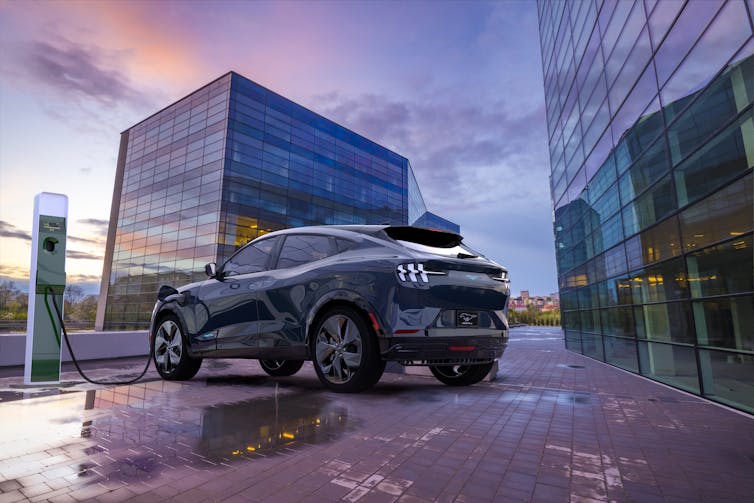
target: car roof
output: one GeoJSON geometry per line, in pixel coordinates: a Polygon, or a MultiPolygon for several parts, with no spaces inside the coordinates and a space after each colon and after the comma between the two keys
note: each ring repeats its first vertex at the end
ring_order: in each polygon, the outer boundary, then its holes
{"type": "Polygon", "coordinates": [[[372,235],[390,226],[388,225],[320,225],[318,226],[307,226],[283,229],[265,234],[265,237],[269,236],[291,234],[323,233],[332,234],[332,230],[339,231],[347,231],[372,235]]]}

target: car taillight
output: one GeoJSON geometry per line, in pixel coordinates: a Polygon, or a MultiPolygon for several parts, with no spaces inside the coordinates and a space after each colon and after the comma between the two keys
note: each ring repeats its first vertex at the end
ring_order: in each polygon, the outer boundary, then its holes
{"type": "Polygon", "coordinates": [[[445,275],[448,273],[441,271],[429,270],[424,268],[424,264],[420,263],[410,263],[406,264],[401,264],[397,266],[396,271],[401,282],[422,283],[429,283],[428,275],[445,275]]]}

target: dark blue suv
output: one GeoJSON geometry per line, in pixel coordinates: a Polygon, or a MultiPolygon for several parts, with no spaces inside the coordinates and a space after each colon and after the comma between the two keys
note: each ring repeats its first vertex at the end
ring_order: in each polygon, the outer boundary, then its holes
{"type": "Polygon", "coordinates": [[[507,270],[464,245],[458,234],[415,227],[414,226],[324,226],[289,229],[266,234],[240,248],[222,267],[210,262],[205,268],[210,279],[178,288],[162,286],[153,312],[150,331],[156,366],[163,379],[186,380],[197,374],[203,358],[256,358],[269,375],[286,376],[295,374],[306,360],[311,360],[322,383],[335,392],[357,392],[374,385],[382,375],[387,361],[427,366],[438,379],[447,385],[467,385],[482,381],[508,343],[507,302],[510,290],[507,270]]]}

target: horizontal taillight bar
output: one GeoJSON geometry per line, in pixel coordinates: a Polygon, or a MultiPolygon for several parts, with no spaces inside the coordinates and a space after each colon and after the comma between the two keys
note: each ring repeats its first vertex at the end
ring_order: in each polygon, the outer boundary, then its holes
{"type": "Polygon", "coordinates": [[[400,281],[416,283],[428,283],[428,275],[445,275],[448,273],[440,271],[426,270],[423,263],[409,263],[399,265],[396,269],[400,281]]]}

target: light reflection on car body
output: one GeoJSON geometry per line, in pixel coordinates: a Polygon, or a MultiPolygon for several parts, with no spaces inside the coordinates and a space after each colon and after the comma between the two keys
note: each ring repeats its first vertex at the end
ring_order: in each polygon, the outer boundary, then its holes
{"type": "MultiPolygon", "coordinates": [[[[265,235],[243,247],[221,267],[208,266],[208,271],[217,273],[209,279],[175,289],[163,287],[152,317],[153,340],[165,319],[175,319],[185,340],[185,358],[234,357],[281,361],[317,360],[314,349],[316,344],[335,367],[364,368],[358,348],[365,345],[378,354],[370,365],[384,368],[384,361],[395,361],[407,365],[452,366],[472,367],[489,364],[501,356],[507,343],[507,304],[509,285],[506,269],[468,248],[456,234],[413,227],[379,226],[323,226],[283,230],[265,235]],[[342,328],[350,322],[358,327],[358,343],[338,345],[342,334],[331,334],[314,343],[315,330],[332,332],[336,322],[331,322],[329,331],[322,327],[327,317],[339,309],[346,310],[335,318],[342,328]],[[331,358],[332,350],[345,358],[339,364],[331,358]]],[[[163,377],[170,378],[171,362],[178,366],[186,364],[183,358],[157,349],[163,377]]],[[[343,380],[352,376],[342,368],[336,368],[343,380]]],[[[335,382],[325,382],[332,390],[341,391],[335,382]]],[[[172,378],[179,378],[184,372],[177,372],[172,378]]],[[[162,343],[171,337],[157,338],[162,343]]]]}

